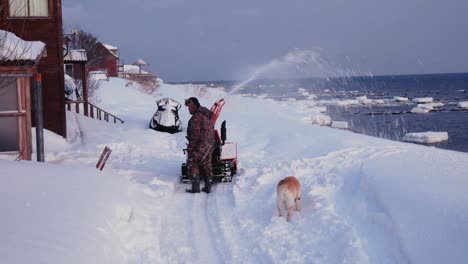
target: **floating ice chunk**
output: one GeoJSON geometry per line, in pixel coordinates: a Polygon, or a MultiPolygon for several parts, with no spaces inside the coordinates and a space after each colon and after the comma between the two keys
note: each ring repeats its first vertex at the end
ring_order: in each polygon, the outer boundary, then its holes
{"type": "Polygon", "coordinates": [[[348,129],[348,122],[344,121],[332,121],[331,123],[331,127],[341,129],[348,129]]]}
{"type": "Polygon", "coordinates": [[[428,113],[433,109],[431,108],[427,108],[415,107],[411,109],[411,113],[421,114],[422,113],[428,113]]]}
{"type": "Polygon", "coordinates": [[[329,116],[322,114],[317,114],[312,116],[304,118],[304,122],[309,124],[318,125],[328,125],[331,123],[331,119],[329,116]]]}
{"type": "Polygon", "coordinates": [[[431,110],[433,110],[433,105],[430,103],[427,103],[423,104],[418,104],[417,107],[418,108],[426,109],[430,111],[431,110]]]}
{"type": "Polygon", "coordinates": [[[435,102],[437,103],[430,103],[418,104],[418,107],[421,107],[426,108],[424,107],[433,108],[431,109],[444,106],[444,104],[439,102],[435,102]]]}
{"type": "Polygon", "coordinates": [[[468,101],[461,101],[463,102],[460,102],[456,105],[460,108],[468,109],[468,101]]]}
{"type": "Polygon", "coordinates": [[[385,102],[385,100],[381,99],[374,99],[373,98],[372,103],[379,104],[384,104],[385,102]]]}
{"type": "Polygon", "coordinates": [[[442,107],[445,104],[441,103],[422,103],[424,104],[419,104],[410,111],[413,113],[427,113],[434,110],[434,108],[442,107]]]}
{"type": "Polygon", "coordinates": [[[448,133],[446,132],[435,132],[427,131],[429,132],[412,133],[408,133],[404,135],[403,139],[404,141],[420,143],[434,143],[448,140],[448,133]]]}
{"type": "Polygon", "coordinates": [[[404,97],[397,96],[393,97],[394,100],[398,102],[405,102],[409,100],[407,97],[404,97]]]}
{"type": "Polygon", "coordinates": [[[298,94],[299,94],[306,97],[306,98],[311,100],[316,98],[316,96],[309,93],[306,89],[302,88],[298,88],[298,94]]]}
{"type": "Polygon", "coordinates": [[[412,99],[413,102],[420,103],[428,103],[433,101],[433,98],[431,97],[423,97],[421,98],[416,98],[412,99]]]}
{"type": "Polygon", "coordinates": [[[367,98],[367,97],[365,94],[364,96],[356,97],[356,100],[361,104],[370,104],[371,102],[371,100],[367,98]]]}

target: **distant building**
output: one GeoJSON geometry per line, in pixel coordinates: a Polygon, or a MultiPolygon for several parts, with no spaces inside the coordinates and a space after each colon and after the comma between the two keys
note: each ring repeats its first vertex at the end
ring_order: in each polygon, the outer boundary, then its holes
{"type": "Polygon", "coordinates": [[[83,73],[85,70],[85,66],[87,62],[87,58],[86,51],[83,49],[70,49],[65,57],[64,56],[65,73],[75,79],[82,79],[83,73]]]}
{"type": "MultiPolygon", "coordinates": [[[[87,83],[88,79],[86,72],[87,72],[86,66],[87,60],[86,50],[82,49],[70,49],[64,57],[65,73],[72,78],[77,81],[79,88],[78,90],[82,93],[75,96],[76,100],[81,99],[82,95],[84,100],[87,100],[87,93],[88,87],[87,83]]],[[[67,85],[65,85],[65,90],[67,90],[67,85]]],[[[65,84],[67,84],[67,80],[65,80],[65,84]]],[[[71,99],[69,96],[66,98],[71,99]]]]}
{"type": "Polygon", "coordinates": [[[154,74],[144,70],[142,70],[142,66],[146,66],[150,65],[143,60],[141,59],[137,59],[132,65],[122,65],[121,70],[118,74],[119,74],[119,77],[124,78],[147,85],[152,85],[157,86],[161,85],[163,81],[157,76],[154,74]]]}
{"type": "Polygon", "coordinates": [[[117,77],[118,75],[117,70],[119,61],[118,52],[118,48],[110,45],[98,42],[95,48],[95,54],[98,54],[94,61],[90,62],[89,69],[91,71],[103,71],[110,77],[117,77]]]}

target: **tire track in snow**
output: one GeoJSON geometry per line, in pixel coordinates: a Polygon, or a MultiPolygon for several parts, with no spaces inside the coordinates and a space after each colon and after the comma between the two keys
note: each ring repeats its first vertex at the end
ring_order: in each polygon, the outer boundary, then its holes
{"type": "Polygon", "coordinates": [[[209,204],[213,218],[209,219],[213,232],[213,236],[218,244],[218,250],[223,252],[222,255],[224,263],[267,263],[271,262],[271,259],[263,261],[257,256],[252,256],[252,249],[255,247],[243,235],[237,215],[236,215],[233,192],[233,183],[219,183],[215,185],[213,194],[208,199],[209,204]]]}
{"type": "Polygon", "coordinates": [[[217,250],[213,238],[214,234],[210,229],[209,220],[210,216],[207,195],[203,192],[199,194],[189,194],[185,192],[185,188],[191,185],[180,184],[176,189],[166,209],[166,215],[162,223],[160,240],[162,263],[221,263],[222,259],[217,250]]]}

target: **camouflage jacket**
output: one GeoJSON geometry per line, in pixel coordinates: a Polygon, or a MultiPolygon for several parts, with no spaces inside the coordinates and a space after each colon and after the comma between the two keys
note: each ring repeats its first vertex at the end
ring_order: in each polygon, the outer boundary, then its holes
{"type": "Polygon", "coordinates": [[[196,156],[200,158],[206,155],[209,150],[213,148],[214,144],[214,126],[212,122],[213,113],[205,107],[200,106],[193,114],[188,123],[187,134],[187,138],[189,143],[187,148],[189,155],[196,156]]]}

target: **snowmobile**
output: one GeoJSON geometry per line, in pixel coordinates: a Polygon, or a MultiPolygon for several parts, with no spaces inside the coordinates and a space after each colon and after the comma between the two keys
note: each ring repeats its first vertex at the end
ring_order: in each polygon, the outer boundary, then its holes
{"type": "MultiPolygon", "coordinates": [[[[231,182],[233,178],[237,171],[237,143],[233,142],[226,142],[226,121],[224,120],[221,125],[221,134],[220,136],[218,130],[215,130],[215,144],[214,149],[212,153],[212,176],[213,182],[231,182]]],[[[210,110],[213,112],[212,124],[216,124],[216,121],[225,103],[224,99],[221,99],[216,102],[213,105],[210,110]]],[[[183,163],[181,167],[182,175],[180,178],[180,183],[191,183],[189,176],[187,174],[187,164],[183,163]]],[[[186,154],[186,149],[184,149],[184,154],[186,154]]]]}
{"type": "Polygon", "coordinates": [[[181,120],[180,122],[178,111],[181,107],[181,104],[174,100],[170,98],[164,98],[156,101],[158,108],[156,112],[151,119],[149,123],[149,128],[153,129],[157,131],[170,133],[173,134],[182,131],[181,120]]]}

